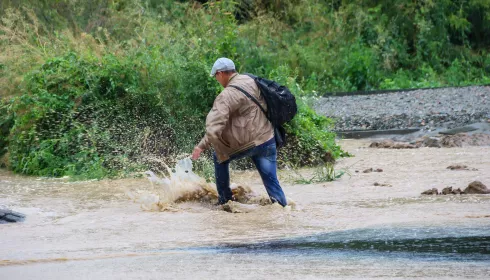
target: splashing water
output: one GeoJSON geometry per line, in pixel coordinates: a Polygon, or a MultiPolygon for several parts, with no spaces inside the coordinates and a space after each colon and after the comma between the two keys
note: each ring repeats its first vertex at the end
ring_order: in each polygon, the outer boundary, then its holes
{"type": "MultiPolygon", "coordinates": [[[[154,191],[143,191],[139,190],[126,192],[127,196],[135,202],[140,204],[142,209],[146,211],[176,211],[175,204],[177,203],[195,201],[193,202],[213,203],[217,202],[218,196],[215,184],[206,182],[206,180],[196,174],[192,170],[192,162],[190,158],[179,160],[173,170],[165,165],[169,176],[161,178],[151,171],[146,171],[147,178],[155,187],[154,191]]],[[[258,206],[272,204],[268,196],[255,193],[250,187],[237,185],[233,183],[230,187],[237,202],[228,202],[232,212],[249,212],[254,210],[258,206]]],[[[289,203],[295,205],[290,199],[289,203]]]]}

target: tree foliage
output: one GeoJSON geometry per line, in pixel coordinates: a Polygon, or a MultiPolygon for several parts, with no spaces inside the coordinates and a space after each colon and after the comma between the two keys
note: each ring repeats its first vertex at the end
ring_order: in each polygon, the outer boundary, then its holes
{"type": "Polygon", "coordinates": [[[482,0],[438,1],[300,0],[278,1],[251,0],[195,1],[145,0],[5,0],[0,3],[0,113],[0,154],[3,164],[20,173],[55,176],[84,174],[88,177],[102,177],[125,170],[135,170],[149,165],[152,157],[174,158],[177,154],[190,151],[203,133],[205,116],[221,87],[207,73],[216,58],[225,56],[234,60],[240,72],[248,72],[274,79],[288,85],[298,97],[300,113],[286,129],[291,137],[290,145],[281,152],[281,159],[296,164],[314,164],[342,156],[343,152],[335,143],[331,120],[317,115],[307,104],[309,97],[327,92],[475,84],[489,83],[490,67],[490,2],[482,0]]]}

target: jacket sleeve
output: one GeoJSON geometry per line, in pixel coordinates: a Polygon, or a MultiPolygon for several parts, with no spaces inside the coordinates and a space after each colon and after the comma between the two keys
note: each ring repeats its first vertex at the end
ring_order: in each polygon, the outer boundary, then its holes
{"type": "Polygon", "coordinates": [[[219,142],[226,144],[221,137],[221,135],[226,126],[229,121],[230,117],[233,112],[239,108],[239,102],[240,98],[235,95],[233,91],[229,89],[225,89],[218,95],[214,102],[213,106],[211,110],[208,114],[206,120],[206,134],[203,138],[198,145],[198,147],[204,150],[208,148],[211,144],[219,142]]]}
{"type": "Polygon", "coordinates": [[[201,150],[205,150],[209,148],[210,146],[209,140],[208,139],[206,135],[205,135],[198,144],[197,147],[201,149],[201,150]]]}

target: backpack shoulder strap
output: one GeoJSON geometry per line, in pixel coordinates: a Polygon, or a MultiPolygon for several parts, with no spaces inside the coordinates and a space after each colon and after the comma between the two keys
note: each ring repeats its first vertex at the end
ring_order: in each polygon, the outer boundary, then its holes
{"type": "Polygon", "coordinates": [[[233,85],[229,85],[229,86],[237,89],[243,93],[257,105],[259,106],[259,107],[266,116],[268,118],[265,110],[260,104],[257,100],[256,98],[251,95],[246,91],[240,87],[233,85]]]}

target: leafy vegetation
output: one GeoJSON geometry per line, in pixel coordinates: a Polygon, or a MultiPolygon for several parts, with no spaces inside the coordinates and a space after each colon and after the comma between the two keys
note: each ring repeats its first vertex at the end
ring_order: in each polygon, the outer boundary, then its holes
{"type": "Polygon", "coordinates": [[[240,72],[254,73],[287,84],[297,97],[299,104],[299,114],[286,128],[290,136],[288,146],[280,151],[280,162],[296,165],[314,165],[330,162],[345,154],[335,142],[331,120],[317,115],[308,105],[310,97],[327,92],[477,84],[490,83],[490,35],[490,2],[479,0],[457,1],[410,1],[406,0],[386,1],[299,0],[279,1],[247,0],[228,1],[112,0],[39,0],[5,0],[0,3],[0,155],[0,164],[20,173],[47,176],[81,176],[87,178],[99,178],[133,171],[150,166],[159,158],[172,159],[177,155],[190,152],[204,132],[204,119],[221,86],[209,76],[209,69],[216,58],[224,56],[234,60],[240,72]]]}
{"type": "Polygon", "coordinates": [[[329,182],[334,181],[342,177],[346,172],[350,177],[350,175],[347,169],[343,169],[336,171],[333,163],[325,163],[327,164],[317,166],[314,171],[311,177],[306,177],[299,173],[300,172],[295,172],[295,176],[292,177],[292,181],[297,184],[311,184],[329,182]]]}

